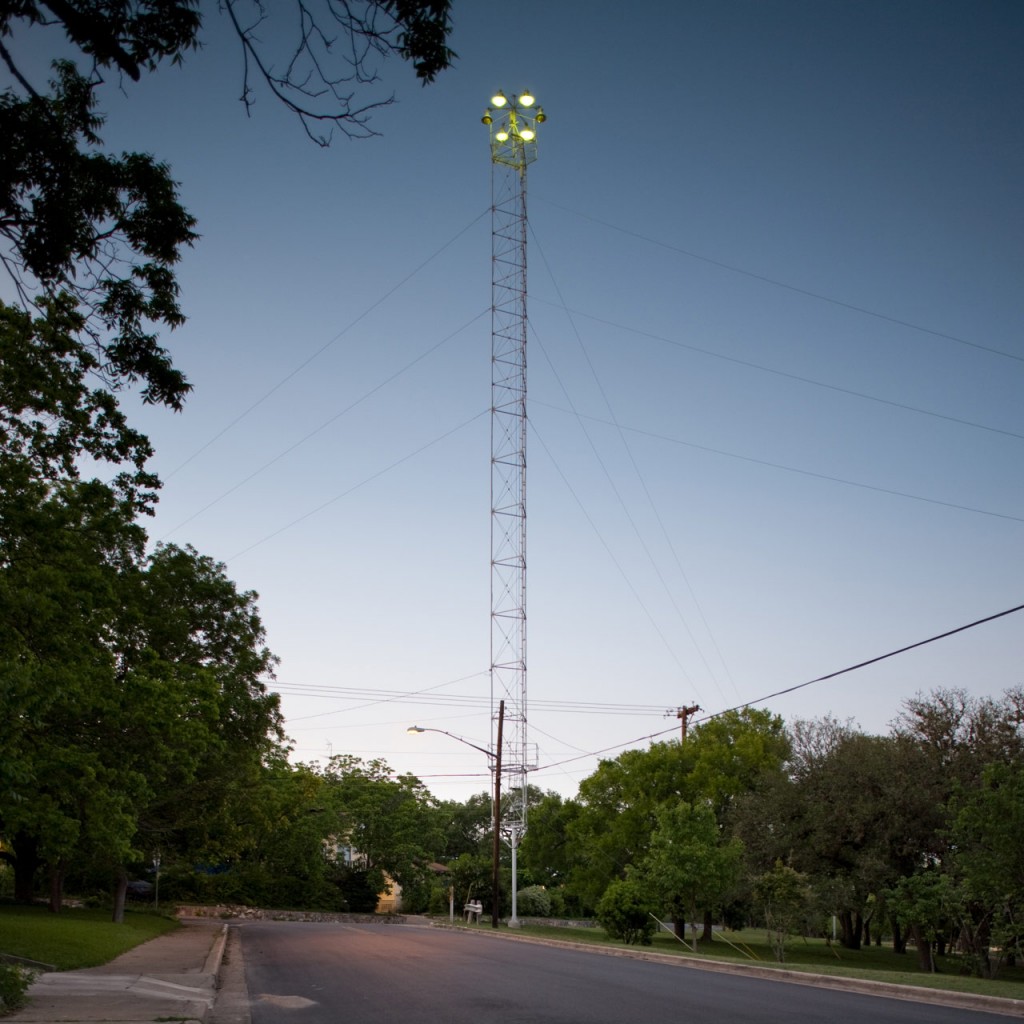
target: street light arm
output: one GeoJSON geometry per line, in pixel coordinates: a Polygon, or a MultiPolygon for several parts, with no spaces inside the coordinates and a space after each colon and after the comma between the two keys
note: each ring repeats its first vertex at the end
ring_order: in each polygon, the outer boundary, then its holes
{"type": "MultiPolygon", "coordinates": [[[[499,925],[500,895],[500,837],[501,815],[501,787],[503,728],[505,713],[505,701],[500,699],[497,723],[497,733],[495,749],[493,753],[461,737],[442,729],[413,725],[407,728],[407,733],[419,733],[430,731],[441,733],[482,753],[493,761],[494,782],[493,805],[492,906],[492,928],[497,929],[499,925]]],[[[515,849],[513,844],[513,917],[515,917],[515,849]]],[[[513,843],[515,839],[513,830],[513,843]]]]}
{"type": "Polygon", "coordinates": [[[463,738],[442,729],[413,725],[407,728],[407,733],[416,734],[429,731],[443,734],[474,749],[479,751],[489,758],[494,759],[494,753],[463,738]]]}

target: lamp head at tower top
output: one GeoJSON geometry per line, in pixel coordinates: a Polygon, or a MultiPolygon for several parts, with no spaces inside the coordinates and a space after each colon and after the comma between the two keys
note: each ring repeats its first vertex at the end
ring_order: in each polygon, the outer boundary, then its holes
{"type": "Polygon", "coordinates": [[[494,162],[522,168],[536,159],[536,142],[538,126],[547,120],[542,107],[536,105],[536,98],[530,89],[508,97],[501,89],[493,94],[480,121],[489,128],[492,156],[494,162]]]}

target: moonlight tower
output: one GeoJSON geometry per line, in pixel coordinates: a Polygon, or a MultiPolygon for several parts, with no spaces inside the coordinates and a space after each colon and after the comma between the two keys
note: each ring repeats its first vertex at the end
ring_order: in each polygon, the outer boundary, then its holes
{"type": "Polygon", "coordinates": [[[491,602],[490,681],[493,738],[500,701],[504,701],[503,747],[501,759],[512,803],[503,816],[512,852],[513,882],[511,926],[518,925],[516,902],[516,850],[526,826],[529,759],[527,737],[526,583],[526,466],[527,214],[526,197],[527,167],[537,156],[536,132],[546,115],[529,92],[507,97],[500,91],[493,96],[482,119],[489,129],[492,166],[492,384],[491,449],[491,602]]]}

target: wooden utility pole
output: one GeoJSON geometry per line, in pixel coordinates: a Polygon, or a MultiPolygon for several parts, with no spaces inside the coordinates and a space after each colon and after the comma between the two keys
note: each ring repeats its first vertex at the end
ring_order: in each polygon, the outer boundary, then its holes
{"type": "Polygon", "coordinates": [[[677,716],[681,721],[681,743],[685,743],[687,735],[688,721],[691,716],[703,710],[698,704],[686,707],[682,707],[678,709],[677,716]]]}

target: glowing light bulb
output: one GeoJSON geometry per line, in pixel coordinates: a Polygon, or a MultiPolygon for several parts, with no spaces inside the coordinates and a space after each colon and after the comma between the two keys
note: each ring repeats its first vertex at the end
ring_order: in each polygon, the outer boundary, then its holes
{"type": "Polygon", "coordinates": [[[508,140],[509,134],[506,129],[502,128],[495,135],[496,140],[500,142],[504,142],[508,140]]]}
{"type": "Polygon", "coordinates": [[[508,101],[503,92],[499,90],[491,99],[491,105],[497,108],[504,107],[508,101]]]}
{"type": "Polygon", "coordinates": [[[535,98],[529,90],[528,90],[519,96],[519,105],[525,107],[531,107],[535,102],[535,98]]]}
{"type": "Polygon", "coordinates": [[[520,135],[523,140],[528,142],[533,140],[535,137],[535,131],[527,126],[520,130],[520,135]]]}

